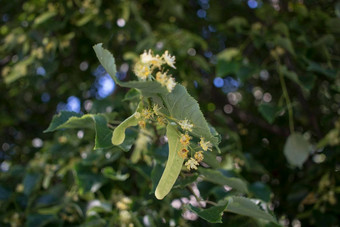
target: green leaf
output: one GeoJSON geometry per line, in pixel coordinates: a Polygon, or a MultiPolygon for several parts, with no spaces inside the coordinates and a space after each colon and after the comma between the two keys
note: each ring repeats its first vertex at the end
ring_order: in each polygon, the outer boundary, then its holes
{"type": "Polygon", "coordinates": [[[277,36],[274,41],[276,45],[280,46],[286,50],[292,55],[295,56],[295,53],[293,45],[290,39],[288,38],[283,37],[279,36],[277,36]]]}
{"type": "Polygon", "coordinates": [[[239,66],[240,68],[240,64],[235,58],[241,55],[239,49],[235,48],[228,48],[224,50],[217,55],[217,60],[216,75],[220,77],[226,76],[226,75],[230,73],[234,73],[238,72],[239,66]]]}
{"type": "Polygon", "coordinates": [[[76,113],[74,112],[62,111],[58,114],[53,116],[53,118],[49,126],[44,132],[44,133],[48,132],[52,132],[59,129],[66,128],[82,128],[89,127],[93,126],[90,123],[90,119],[86,118],[80,119],[77,118],[82,118],[82,114],[76,113]],[[77,120],[72,122],[72,119],[77,119],[79,120],[77,120]]]}
{"type": "Polygon", "coordinates": [[[228,48],[224,50],[219,53],[217,57],[218,59],[227,61],[228,62],[232,60],[232,59],[240,54],[240,52],[238,48],[228,48]]]}
{"type": "Polygon", "coordinates": [[[284,153],[288,161],[291,165],[300,167],[301,168],[303,164],[307,159],[309,155],[311,150],[311,146],[309,142],[305,140],[301,133],[292,133],[288,138],[286,141],[284,148],[284,153]]]}
{"type": "Polygon", "coordinates": [[[27,218],[27,221],[25,226],[30,227],[38,227],[47,226],[47,224],[48,224],[57,220],[58,220],[58,217],[54,215],[49,215],[33,214],[29,214],[27,218]]]}
{"type": "Polygon", "coordinates": [[[90,128],[95,129],[96,134],[95,141],[95,145],[94,149],[104,148],[108,148],[112,146],[111,141],[112,132],[107,126],[107,121],[103,114],[88,114],[82,115],[77,113],[71,112],[62,111],[62,112],[54,116],[50,125],[44,132],[51,132],[57,130],[64,129],[68,129],[73,128],[71,129],[84,128],[90,128]]]}
{"type": "Polygon", "coordinates": [[[117,84],[121,85],[121,82],[117,79],[116,75],[117,71],[116,68],[115,60],[112,54],[107,50],[106,50],[102,47],[102,43],[99,43],[95,45],[94,44],[93,48],[95,51],[96,55],[99,60],[101,64],[109,75],[112,77],[117,84]]]}
{"type": "Polygon", "coordinates": [[[120,172],[116,172],[112,167],[106,167],[102,169],[102,172],[104,176],[112,180],[119,181],[124,181],[129,178],[129,174],[128,173],[126,174],[121,174],[120,172]]]}
{"type": "Polygon", "coordinates": [[[250,193],[251,191],[254,195],[256,197],[264,201],[265,202],[269,202],[270,200],[271,191],[269,187],[265,184],[261,182],[256,182],[254,183],[249,186],[250,193]]]}
{"type": "Polygon", "coordinates": [[[211,223],[222,223],[222,219],[223,213],[228,204],[226,201],[224,201],[219,205],[218,205],[211,207],[207,209],[202,209],[195,207],[190,204],[187,206],[186,207],[191,211],[195,213],[200,217],[205,220],[211,223]]]}
{"type": "Polygon", "coordinates": [[[182,149],[183,148],[179,140],[179,134],[175,127],[175,126],[168,124],[167,129],[167,135],[169,147],[169,155],[167,163],[161,178],[156,188],[155,193],[156,198],[160,200],[164,198],[170,191],[176,180],[182,168],[184,159],[178,155],[178,151],[182,149]]]}
{"type": "Polygon", "coordinates": [[[287,67],[283,65],[281,65],[280,64],[279,69],[284,76],[285,76],[294,82],[299,85],[301,85],[297,74],[295,72],[291,71],[289,71],[287,67]]]}
{"type": "Polygon", "coordinates": [[[199,168],[199,172],[204,176],[204,180],[223,186],[226,185],[234,189],[243,193],[248,193],[247,184],[243,181],[240,179],[233,177],[227,177],[223,175],[220,171],[216,170],[203,168],[199,168]]]}
{"type": "Polygon", "coordinates": [[[111,203],[107,202],[103,202],[99,200],[93,200],[88,203],[86,212],[88,216],[89,215],[93,212],[98,213],[108,213],[112,212],[112,207],[111,203]]]}
{"type": "Polygon", "coordinates": [[[99,173],[94,172],[89,166],[79,163],[75,165],[76,179],[77,184],[79,189],[79,193],[82,195],[89,192],[94,193],[108,180],[105,178],[99,173]]]}
{"type": "Polygon", "coordinates": [[[141,94],[140,93],[137,89],[130,89],[125,95],[123,101],[131,101],[139,99],[141,94]]]}
{"type": "Polygon", "coordinates": [[[42,174],[38,173],[27,173],[23,181],[24,190],[24,194],[28,196],[36,189],[40,187],[40,182],[42,178],[42,174]]]}
{"type": "Polygon", "coordinates": [[[36,17],[34,21],[34,25],[32,26],[37,26],[43,23],[49,19],[57,15],[57,12],[53,12],[49,11],[44,13],[43,13],[37,17],[36,17]]]}
{"type": "Polygon", "coordinates": [[[319,73],[333,79],[336,78],[337,74],[337,71],[334,69],[332,69],[326,68],[317,63],[310,60],[305,60],[308,64],[307,70],[310,71],[319,73]]]}
{"type": "Polygon", "coordinates": [[[219,137],[213,135],[202,113],[196,100],[188,94],[187,90],[181,85],[177,84],[174,90],[163,98],[165,105],[170,113],[171,117],[181,120],[187,119],[191,121],[194,125],[193,129],[191,133],[198,137],[203,137],[212,143],[217,146],[220,141],[219,137]]]}
{"type": "Polygon", "coordinates": [[[266,120],[268,123],[272,124],[274,121],[276,117],[281,109],[275,105],[268,103],[261,103],[258,108],[258,109],[261,114],[266,120]]]}
{"type": "Polygon", "coordinates": [[[213,152],[205,152],[204,154],[204,158],[203,162],[205,163],[214,169],[217,169],[221,167],[220,163],[216,160],[216,154],[213,152]]]}
{"type": "Polygon", "coordinates": [[[277,222],[275,218],[271,215],[258,207],[253,201],[247,198],[243,197],[241,197],[233,196],[228,199],[228,203],[226,211],[234,213],[251,217],[256,218],[258,218],[270,221],[275,223],[277,222]]]}
{"type": "Polygon", "coordinates": [[[199,175],[197,174],[193,174],[195,175],[183,177],[179,177],[175,183],[173,187],[174,188],[184,188],[196,181],[199,175]]]}
{"type": "Polygon", "coordinates": [[[132,115],[121,123],[120,125],[115,128],[113,132],[111,142],[112,140],[112,144],[117,145],[119,145],[123,143],[125,139],[125,131],[128,127],[135,126],[138,124],[138,121],[134,114],[132,115]]]}
{"type": "Polygon", "coordinates": [[[5,201],[7,201],[11,195],[11,191],[8,190],[0,185],[0,200],[5,201]]]}

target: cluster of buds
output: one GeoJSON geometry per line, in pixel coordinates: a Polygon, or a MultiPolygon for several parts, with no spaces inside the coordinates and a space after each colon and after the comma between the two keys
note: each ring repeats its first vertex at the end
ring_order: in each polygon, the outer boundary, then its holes
{"type": "MultiPolygon", "coordinates": [[[[178,122],[178,123],[184,132],[180,136],[180,142],[183,148],[179,151],[178,150],[178,155],[184,159],[187,159],[189,151],[190,141],[192,138],[189,134],[194,126],[193,124],[189,122],[190,121],[186,119],[178,122]]],[[[202,136],[200,139],[199,145],[202,150],[195,152],[194,157],[191,157],[186,161],[185,166],[186,166],[188,170],[194,169],[196,170],[200,162],[203,161],[204,157],[203,152],[206,151],[210,150],[211,152],[212,146],[212,145],[210,141],[206,141],[202,136]]]]}
{"type": "Polygon", "coordinates": [[[150,80],[155,80],[161,84],[162,86],[166,87],[169,92],[173,90],[176,85],[175,79],[170,75],[165,72],[162,66],[165,64],[175,69],[174,63],[175,65],[175,56],[171,56],[166,50],[162,56],[154,55],[151,50],[147,51],[145,50],[143,54],[140,55],[139,61],[135,64],[134,71],[136,75],[139,79],[143,81],[150,80]],[[153,76],[154,70],[158,70],[155,77],[153,76]]]}
{"type": "Polygon", "coordinates": [[[121,226],[129,227],[133,227],[134,225],[132,222],[132,216],[129,210],[132,203],[132,201],[131,199],[127,197],[122,197],[116,204],[117,209],[118,207],[119,213],[119,217],[121,222],[121,226]]]}

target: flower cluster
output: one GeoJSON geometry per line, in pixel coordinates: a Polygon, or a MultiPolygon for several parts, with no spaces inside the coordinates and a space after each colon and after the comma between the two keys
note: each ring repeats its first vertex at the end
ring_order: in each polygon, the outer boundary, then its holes
{"type": "Polygon", "coordinates": [[[119,218],[121,222],[122,225],[120,226],[124,226],[133,227],[134,225],[132,222],[132,216],[130,211],[131,203],[132,205],[132,201],[131,199],[127,197],[122,197],[116,204],[117,209],[118,207],[119,213],[119,218]]]}
{"type": "Polygon", "coordinates": [[[141,128],[145,129],[146,125],[146,123],[150,122],[154,120],[158,122],[158,124],[163,126],[166,124],[166,120],[162,113],[160,112],[161,108],[159,105],[155,104],[154,104],[152,108],[144,108],[138,111],[134,114],[135,118],[138,119],[138,124],[141,128]]]}
{"type": "MultiPolygon", "coordinates": [[[[185,119],[183,120],[178,121],[179,125],[184,132],[185,133],[180,134],[180,140],[179,138],[181,144],[184,148],[179,151],[178,150],[178,155],[184,159],[188,158],[189,149],[188,151],[188,149],[190,145],[190,141],[192,138],[189,134],[190,131],[191,133],[194,126],[189,120],[185,119]]],[[[210,141],[206,141],[202,136],[200,139],[199,145],[202,150],[195,152],[194,157],[189,158],[186,162],[185,165],[186,166],[188,170],[194,169],[196,170],[200,162],[203,161],[204,157],[203,152],[205,151],[212,150],[212,145],[210,141]]]]}
{"type": "Polygon", "coordinates": [[[136,75],[139,79],[143,81],[150,80],[155,80],[161,84],[162,86],[166,87],[169,92],[173,90],[176,85],[175,79],[170,75],[169,75],[163,70],[162,66],[165,64],[175,69],[174,63],[175,65],[175,56],[171,56],[166,49],[162,56],[154,55],[151,50],[147,51],[145,50],[143,54],[140,55],[139,61],[135,64],[134,71],[136,75]],[[155,78],[153,75],[154,70],[158,70],[155,78]]]}

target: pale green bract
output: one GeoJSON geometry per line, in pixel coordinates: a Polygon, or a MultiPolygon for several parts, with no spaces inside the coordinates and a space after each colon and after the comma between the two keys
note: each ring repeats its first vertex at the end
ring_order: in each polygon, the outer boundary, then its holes
{"type": "Polygon", "coordinates": [[[138,121],[134,115],[131,116],[125,120],[118,126],[117,126],[113,132],[112,137],[112,144],[115,145],[119,145],[123,143],[125,138],[125,131],[128,127],[135,126],[137,125],[138,121]]]}
{"type": "Polygon", "coordinates": [[[179,134],[175,127],[175,126],[168,124],[167,129],[167,134],[169,146],[169,155],[167,163],[165,169],[161,178],[156,188],[155,193],[156,198],[161,200],[162,199],[169,193],[176,180],[177,179],[182,167],[184,160],[184,159],[177,154],[177,151],[181,150],[183,148],[179,140],[179,134]]]}

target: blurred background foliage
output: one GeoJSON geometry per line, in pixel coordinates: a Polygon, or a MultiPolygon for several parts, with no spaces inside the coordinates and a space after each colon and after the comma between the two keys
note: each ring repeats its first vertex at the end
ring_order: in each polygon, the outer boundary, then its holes
{"type": "MultiPolygon", "coordinates": [[[[172,73],[199,102],[201,108],[208,120],[222,136],[221,151],[215,164],[225,176],[235,176],[248,182],[251,196],[269,204],[269,208],[283,226],[339,226],[340,162],[340,77],[339,73],[340,49],[340,2],[329,0],[274,0],[268,1],[248,0],[132,1],[76,0],[70,1],[14,0],[0,2],[0,57],[0,98],[1,102],[0,121],[0,226],[132,226],[206,226],[211,225],[191,212],[179,209],[185,203],[196,201],[191,192],[182,181],[163,201],[157,201],[151,193],[154,175],[163,168],[167,153],[166,147],[148,143],[143,138],[123,149],[118,147],[94,150],[94,131],[89,129],[75,129],[43,134],[54,114],[64,110],[82,113],[103,113],[113,119],[110,123],[114,126],[133,112],[129,103],[122,101],[127,90],[116,86],[100,65],[91,46],[100,42],[114,54],[117,62],[119,80],[135,79],[131,69],[136,58],[145,49],[152,48],[157,54],[167,50],[176,57],[177,70],[172,73]]],[[[212,183],[196,181],[195,186],[203,199],[212,198],[218,199],[234,192],[212,183]]],[[[223,223],[229,226],[261,226],[269,224],[260,220],[224,213],[223,223]]],[[[198,178],[194,172],[192,182],[198,178]]]]}

